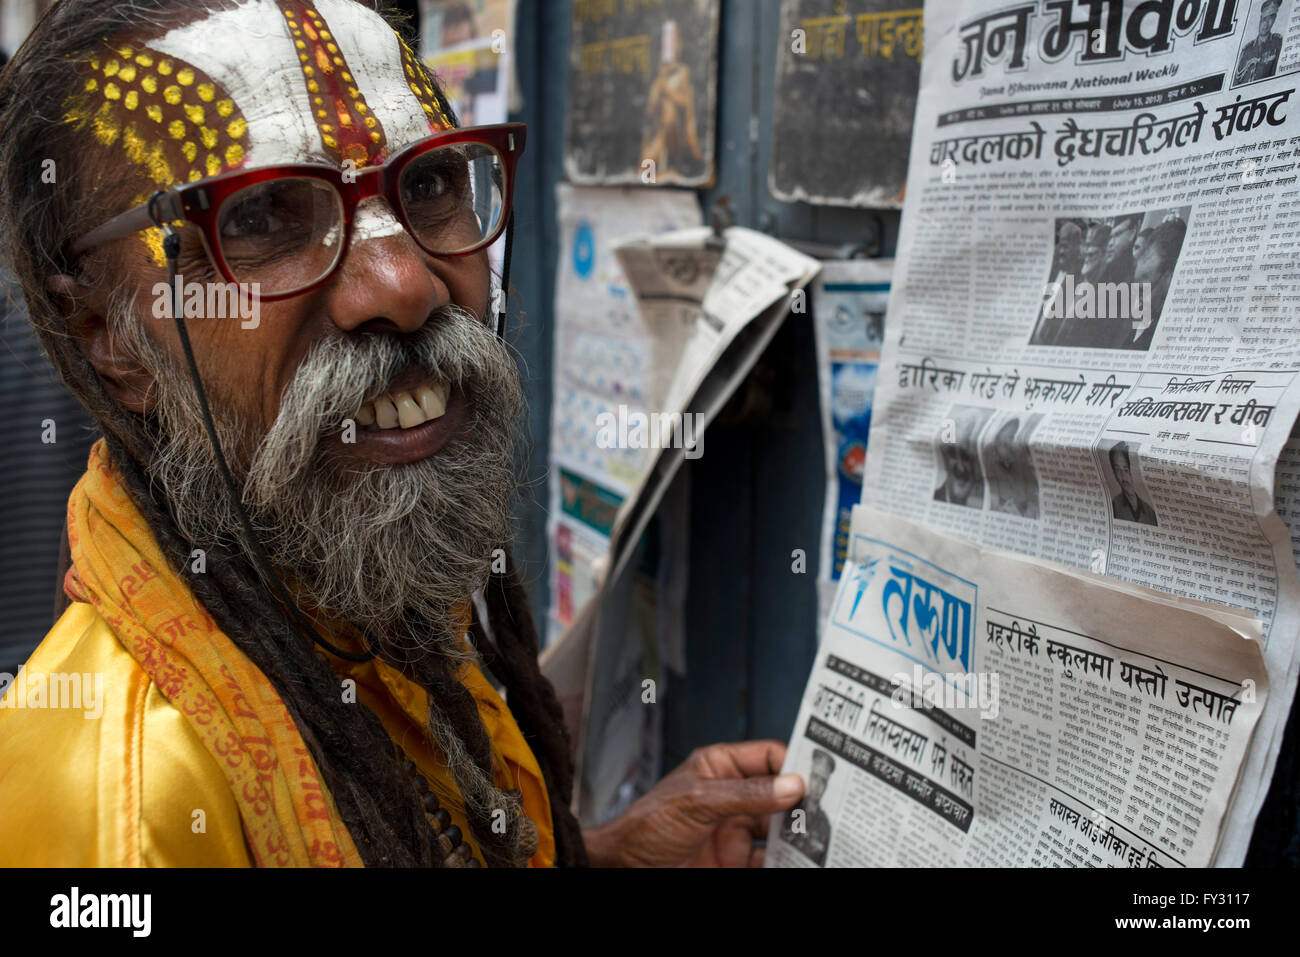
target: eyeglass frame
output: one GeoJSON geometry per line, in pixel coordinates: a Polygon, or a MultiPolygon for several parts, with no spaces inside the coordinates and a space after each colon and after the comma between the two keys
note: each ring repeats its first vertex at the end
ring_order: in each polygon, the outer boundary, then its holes
{"type": "Polygon", "coordinates": [[[223,203],[237,192],[266,181],[292,177],[317,179],[329,183],[339,198],[344,222],[340,251],[325,274],[311,282],[287,292],[258,294],[261,301],[276,301],[309,292],[328,283],[349,252],[355,212],[360,203],[375,196],[383,198],[408,234],[424,252],[439,259],[471,255],[493,244],[504,231],[510,219],[516,163],[526,144],[527,124],[520,122],[451,129],[436,133],[403,149],[381,164],[356,171],[350,180],[343,178],[344,170],[323,164],[286,164],[238,170],[153,193],[147,202],[114,217],[71,242],[68,253],[73,260],[95,246],[143,230],[180,221],[197,225],[207,256],[229,283],[240,283],[226,262],[217,231],[217,217],[223,203]],[[492,148],[501,159],[505,182],[501,185],[502,205],[499,221],[489,234],[467,249],[454,252],[435,252],[423,243],[407,218],[399,191],[401,176],[409,162],[438,148],[462,143],[477,143],[492,148]]]}

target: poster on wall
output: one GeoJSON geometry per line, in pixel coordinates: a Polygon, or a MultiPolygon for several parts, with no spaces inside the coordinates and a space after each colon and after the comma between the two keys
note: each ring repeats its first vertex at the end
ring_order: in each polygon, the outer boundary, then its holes
{"type": "Polygon", "coordinates": [[[770,190],[777,199],[828,205],[880,208],[902,208],[923,44],[923,12],[917,0],[783,0],[778,48],[770,190]]]}
{"type": "Polygon", "coordinates": [[[508,121],[511,47],[509,42],[513,21],[513,0],[421,0],[420,55],[424,62],[436,75],[463,127],[501,123],[508,121]]]}
{"type": "Polygon", "coordinates": [[[609,547],[610,528],[614,514],[648,467],[649,448],[604,440],[601,422],[635,420],[658,408],[653,364],[656,336],[643,318],[612,249],[615,240],[637,233],[655,234],[701,224],[701,211],[693,193],[681,189],[653,193],[634,188],[575,187],[562,183],[557,189],[561,239],[556,283],[554,392],[551,438],[551,608],[547,634],[553,638],[572,622],[596,588],[598,568],[609,547]]]}
{"type": "Polygon", "coordinates": [[[573,183],[710,186],[715,178],[716,55],[719,17],[718,0],[574,0],[570,55],[569,98],[565,153],[566,176],[573,183]]]}
{"type": "Polygon", "coordinates": [[[813,286],[813,314],[826,462],[827,481],[818,572],[818,592],[823,622],[847,556],[852,509],[861,499],[862,483],[893,263],[890,258],[825,262],[813,286]]]}

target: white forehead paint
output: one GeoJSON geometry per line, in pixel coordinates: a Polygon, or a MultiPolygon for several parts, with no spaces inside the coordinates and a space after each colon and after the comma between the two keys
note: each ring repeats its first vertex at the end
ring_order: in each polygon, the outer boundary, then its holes
{"type": "Polygon", "coordinates": [[[201,68],[225,88],[249,122],[245,167],[320,161],[324,154],[297,59],[280,9],[270,0],[251,0],[236,7],[218,11],[204,19],[172,31],[148,46],[201,68]]]}
{"type": "Polygon", "coordinates": [[[402,225],[384,201],[378,197],[371,197],[358,205],[356,215],[352,227],[352,244],[399,234],[404,231],[402,225]]]}
{"type": "MultiPolygon", "coordinates": [[[[296,47],[281,7],[272,0],[247,0],[147,43],[151,48],[201,69],[226,90],[249,124],[244,168],[283,164],[329,162],[296,47]]],[[[380,15],[350,0],[321,0],[314,7],[323,18],[347,65],[356,86],[382,127],[390,155],[431,132],[423,108],[411,90],[403,68],[400,40],[380,15]]]]}
{"type": "Polygon", "coordinates": [[[385,130],[389,154],[395,154],[405,147],[430,135],[430,129],[423,108],[412,92],[402,65],[400,41],[392,29],[375,13],[353,0],[316,0],[316,9],[332,27],[337,43],[373,113],[385,130]]]}

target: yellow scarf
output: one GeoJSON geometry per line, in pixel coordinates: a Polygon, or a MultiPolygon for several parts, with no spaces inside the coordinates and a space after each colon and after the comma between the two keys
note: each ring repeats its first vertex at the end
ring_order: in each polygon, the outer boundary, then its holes
{"type": "MultiPolygon", "coordinates": [[[[87,471],[69,496],[68,531],[72,562],[64,587],[72,599],[93,603],[123,645],[173,706],[183,714],[223,772],[240,811],[248,845],[257,866],[362,866],[359,853],[285,704],[267,678],[217,626],[166,561],[148,525],[123,488],[102,439],[92,447],[87,471]]],[[[467,836],[460,800],[441,756],[428,746],[424,733],[428,693],[380,661],[355,665],[330,656],[334,666],[357,680],[360,702],[375,711],[386,728],[418,766],[467,836]]],[[[548,795],[538,765],[507,708],[472,663],[459,676],[474,698],[493,743],[497,785],[521,790],[524,812],[538,826],[539,846],[531,864],[548,867],[555,858],[548,795]]]]}

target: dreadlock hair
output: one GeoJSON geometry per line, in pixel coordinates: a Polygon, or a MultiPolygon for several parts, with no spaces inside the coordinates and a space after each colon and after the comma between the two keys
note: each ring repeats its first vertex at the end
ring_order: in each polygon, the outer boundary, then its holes
{"type": "MultiPolygon", "coordinates": [[[[97,147],[65,121],[63,105],[83,81],[75,64],[110,39],[159,34],[229,0],[63,0],[50,8],[0,76],[0,242],[24,295],[29,316],[44,351],[63,382],[96,420],[126,489],[148,523],[169,563],[216,623],[267,677],[285,702],[366,866],[439,866],[443,852],[427,822],[420,795],[378,717],[363,705],[343,705],[328,659],[303,638],[288,610],[275,601],[241,548],[233,542],[209,542],[206,574],[193,573],[189,560],[191,547],[147,470],[154,441],[147,418],[121,408],[87,358],[68,324],[67,306],[47,289],[46,278],[75,272],[64,251],[86,225],[106,221],[144,181],[133,170],[117,171],[122,158],[97,147]],[[41,181],[46,159],[55,160],[56,184],[41,181]]],[[[511,563],[504,575],[493,574],[485,588],[491,642],[477,620],[469,635],[489,668],[504,685],[511,710],[540,764],[549,794],[559,866],[587,864],[581,831],[569,808],[574,772],[570,744],[554,689],[538,670],[537,635],[517,571],[511,563]]],[[[439,654],[415,659],[381,651],[381,656],[427,690],[431,701],[429,731],[441,748],[463,746],[480,773],[492,782],[491,745],[473,700],[439,654]]],[[[525,864],[533,845],[520,820],[518,792],[505,792],[508,825],[503,835],[491,827],[490,812],[458,779],[470,825],[488,864],[525,864]]],[[[82,282],[105,282],[112,266],[90,254],[82,282]]],[[[431,82],[445,113],[455,118],[436,82],[431,82]]],[[[376,10],[379,0],[357,0],[376,10]]]]}

